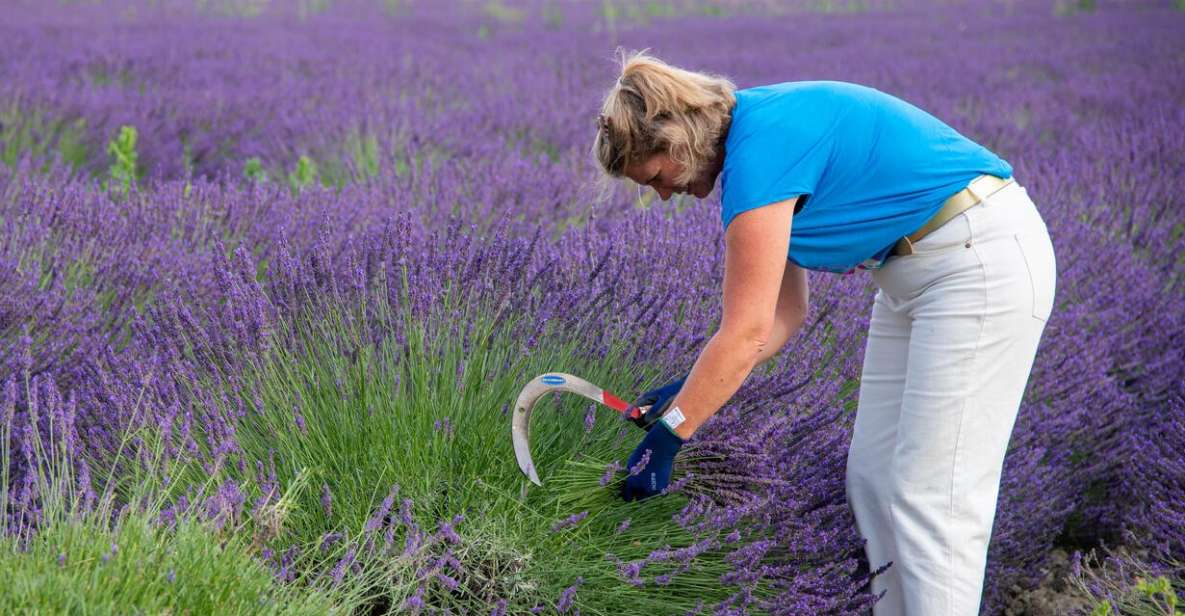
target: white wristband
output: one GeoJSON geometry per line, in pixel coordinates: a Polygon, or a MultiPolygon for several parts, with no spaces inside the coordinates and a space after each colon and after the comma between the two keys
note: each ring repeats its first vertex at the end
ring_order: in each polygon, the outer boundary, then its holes
{"type": "Polygon", "coordinates": [[[685,421],[686,419],[681,410],[678,406],[673,406],[659,419],[668,426],[672,431],[685,421]]]}

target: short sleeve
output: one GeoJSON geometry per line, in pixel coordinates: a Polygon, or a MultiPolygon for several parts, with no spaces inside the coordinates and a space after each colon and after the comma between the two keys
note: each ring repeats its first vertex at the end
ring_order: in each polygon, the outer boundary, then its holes
{"type": "Polygon", "coordinates": [[[725,230],[734,217],[751,209],[785,200],[798,195],[813,195],[832,151],[825,123],[820,123],[818,118],[795,121],[790,118],[778,118],[769,122],[747,122],[740,134],[730,134],[726,142],[726,151],[721,180],[722,223],[725,230]]]}

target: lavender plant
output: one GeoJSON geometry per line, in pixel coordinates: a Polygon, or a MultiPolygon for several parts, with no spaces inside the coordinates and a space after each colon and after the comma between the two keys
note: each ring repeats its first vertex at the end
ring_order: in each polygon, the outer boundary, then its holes
{"type": "Polygon", "coordinates": [[[1070,582],[1076,592],[1091,599],[1090,616],[1107,616],[1120,614],[1170,616],[1181,615],[1182,589],[1185,584],[1185,564],[1178,561],[1167,563],[1148,562],[1146,553],[1143,557],[1122,550],[1108,550],[1101,554],[1092,553],[1085,555],[1076,552],[1070,582]]]}
{"type": "MultiPolygon", "coordinates": [[[[318,588],[306,583],[286,583],[271,573],[260,558],[260,532],[243,532],[245,527],[215,528],[201,510],[169,508],[166,523],[161,523],[163,496],[156,481],[141,481],[132,486],[132,497],[117,502],[113,489],[94,493],[90,462],[79,448],[76,398],[63,399],[52,382],[24,375],[28,414],[13,418],[15,387],[10,379],[1,404],[5,420],[0,449],[4,462],[21,455],[31,464],[20,481],[11,481],[7,462],[0,477],[0,511],[6,512],[6,532],[0,538],[0,570],[7,581],[0,597],[0,609],[6,612],[61,612],[88,610],[109,613],[132,611],[222,612],[278,614],[350,614],[365,601],[355,588],[318,588]],[[36,507],[22,512],[14,525],[10,505],[26,497],[30,491],[37,493],[36,507]],[[20,453],[8,451],[13,426],[26,425],[16,436],[20,453]],[[47,435],[35,428],[47,423],[47,435]]],[[[267,521],[259,527],[273,530],[281,525],[294,493],[301,489],[304,479],[299,477],[255,518],[267,521]]],[[[135,451],[125,437],[129,454],[160,460],[160,439],[147,432],[139,432],[135,451]]],[[[189,495],[200,497],[209,487],[209,481],[191,487],[189,495]]]]}

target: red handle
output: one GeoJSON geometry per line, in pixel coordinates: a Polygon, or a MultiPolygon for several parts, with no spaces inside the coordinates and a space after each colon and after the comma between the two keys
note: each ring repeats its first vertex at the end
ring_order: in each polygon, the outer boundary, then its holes
{"type": "Polygon", "coordinates": [[[609,392],[602,390],[602,400],[605,405],[622,413],[627,418],[633,420],[638,420],[643,414],[640,408],[633,405],[621,399],[609,392]]]}
{"type": "Polygon", "coordinates": [[[602,400],[605,405],[618,411],[624,413],[632,406],[627,402],[607,391],[602,391],[602,400]]]}

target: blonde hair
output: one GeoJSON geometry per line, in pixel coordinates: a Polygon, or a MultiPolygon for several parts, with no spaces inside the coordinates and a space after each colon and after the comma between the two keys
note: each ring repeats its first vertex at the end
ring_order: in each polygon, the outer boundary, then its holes
{"type": "Polygon", "coordinates": [[[606,94],[602,106],[592,152],[604,173],[599,182],[602,198],[611,187],[611,178],[622,177],[627,166],[643,162],[652,155],[664,152],[684,168],[684,173],[672,180],[677,184],[686,184],[696,177],[718,156],[722,139],[727,133],[736,99],[734,82],[722,76],[680,69],[647,54],[648,49],[628,54],[618,47],[621,75],[606,94]]]}

